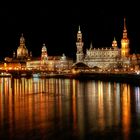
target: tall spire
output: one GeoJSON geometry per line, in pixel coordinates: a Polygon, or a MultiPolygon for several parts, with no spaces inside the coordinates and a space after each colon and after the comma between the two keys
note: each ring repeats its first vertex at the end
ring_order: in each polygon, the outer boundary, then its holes
{"type": "Polygon", "coordinates": [[[127,36],[127,32],[126,23],[126,18],[124,18],[124,23],[123,36],[121,40],[121,55],[122,57],[126,57],[129,56],[130,49],[129,46],[129,40],[127,36]]]}
{"type": "Polygon", "coordinates": [[[81,33],[80,26],[80,24],[78,28],[78,33],[81,33]]]}
{"type": "Polygon", "coordinates": [[[123,38],[127,39],[125,38],[127,38],[127,34],[126,23],[126,18],[124,18],[124,25],[123,34],[123,38]]]}
{"type": "Polygon", "coordinates": [[[126,18],[124,16],[124,30],[126,30],[126,18]]]}

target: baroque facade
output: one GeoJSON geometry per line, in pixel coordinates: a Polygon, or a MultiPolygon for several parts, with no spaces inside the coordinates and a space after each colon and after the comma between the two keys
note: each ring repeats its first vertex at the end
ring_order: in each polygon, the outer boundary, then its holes
{"type": "Polygon", "coordinates": [[[90,45],[89,49],[86,49],[86,53],[84,55],[83,50],[84,43],[82,37],[82,33],[79,26],[77,36],[77,40],[76,45],[77,49],[76,56],[76,63],[81,63],[81,62],[85,64],[91,68],[97,67],[105,69],[108,68],[115,68],[121,65],[123,67],[130,67],[135,61],[135,64],[138,64],[139,57],[138,56],[140,55],[134,55],[136,54],[130,55],[129,40],[127,36],[126,20],[124,17],[124,23],[123,36],[121,40],[121,48],[118,47],[117,42],[115,38],[114,39],[112,42],[112,46],[111,47],[101,48],[93,48],[92,43],[90,45]]]}
{"type": "Polygon", "coordinates": [[[84,63],[88,65],[90,67],[94,67],[96,66],[102,68],[110,67],[115,66],[117,62],[116,60],[118,60],[120,56],[120,50],[117,45],[117,43],[117,42],[115,39],[113,42],[113,46],[114,44],[116,44],[116,46],[109,48],[100,48],[102,49],[97,48],[93,48],[92,44],[91,42],[90,48],[86,50],[85,58],[84,59],[84,63]]]}
{"type": "Polygon", "coordinates": [[[27,61],[26,64],[27,69],[38,70],[44,70],[50,72],[61,72],[67,70],[68,70],[72,67],[73,61],[73,60],[66,57],[65,54],[62,54],[62,56],[49,56],[47,52],[47,49],[45,44],[43,44],[41,51],[41,57],[39,58],[35,58],[27,61]]]}
{"type": "Polygon", "coordinates": [[[39,70],[43,70],[53,72],[53,71],[58,72],[56,71],[60,72],[65,70],[69,70],[71,67],[73,63],[73,60],[65,56],[65,54],[62,54],[62,56],[49,56],[45,44],[43,44],[41,51],[41,56],[39,57],[33,57],[31,52],[29,53],[27,48],[25,44],[25,39],[23,35],[24,34],[22,34],[19,40],[19,45],[16,52],[18,53],[13,52],[13,57],[5,57],[5,63],[0,66],[0,68],[13,69],[22,69],[39,70]]]}

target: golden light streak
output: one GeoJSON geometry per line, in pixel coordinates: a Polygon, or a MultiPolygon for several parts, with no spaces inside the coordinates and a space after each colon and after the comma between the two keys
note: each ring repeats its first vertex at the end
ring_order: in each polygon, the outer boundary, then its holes
{"type": "Polygon", "coordinates": [[[123,84],[122,87],[122,121],[123,131],[125,139],[128,139],[130,131],[131,116],[130,107],[131,107],[130,100],[130,85],[126,84],[123,84]]]}
{"type": "Polygon", "coordinates": [[[72,94],[73,92],[72,97],[72,104],[73,118],[73,129],[76,129],[77,127],[77,115],[76,102],[76,82],[74,79],[72,82],[73,91],[72,94]]]}

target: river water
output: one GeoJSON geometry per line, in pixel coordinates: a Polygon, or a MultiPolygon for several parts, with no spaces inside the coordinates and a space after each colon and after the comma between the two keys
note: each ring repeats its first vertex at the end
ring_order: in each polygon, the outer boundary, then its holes
{"type": "Polygon", "coordinates": [[[82,81],[71,79],[57,79],[53,78],[45,79],[34,78],[28,79],[24,78],[18,79],[4,78],[0,78],[0,140],[18,140],[16,139],[23,140],[56,140],[73,139],[78,140],[87,139],[85,140],[92,139],[140,139],[140,86],[131,85],[126,83],[110,82],[106,82],[98,80],[97,81],[91,80],[82,81]]]}

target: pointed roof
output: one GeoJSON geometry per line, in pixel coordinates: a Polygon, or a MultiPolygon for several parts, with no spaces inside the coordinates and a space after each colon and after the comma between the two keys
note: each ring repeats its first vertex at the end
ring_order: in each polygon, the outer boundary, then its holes
{"type": "Polygon", "coordinates": [[[124,16],[124,30],[126,30],[126,18],[124,16]]]}
{"type": "Polygon", "coordinates": [[[23,37],[23,33],[21,33],[21,37],[23,37]]]}
{"type": "Polygon", "coordinates": [[[113,48],[117,47],[117,42],[115,36],[114,39],[112,42],[112,46],[113,48]]]}
{"type": "Polygon", "coordinates": [[[78,33],[81,33],[80,24],[78,27],[78,33]]]}
{"type": "Polygon", "coordinates": [[[20,44],[25,43],[25,39],[23,35],[23,34],[22,32],[20,39],[20,44]]]}
{"type": "Polygon", "coordinates": [[[123,39],[127,39],[127,35],[126,22],[126,18],[124,18],[124,24],[123,35],[123,39]]]}
{"type": "Polygon", "coordinates": [[[90,49],[94,48],[93,47],[92,40],[90,44],[90,49]]]}
{"type": "Polygon", "coordinates": [[[89,68],[89,66],[82,62],[78,62],[78,63],[73,64],[72,68],[79,69],[80,69],[83,68],[81,69],[85,68],[89,68]]]}

